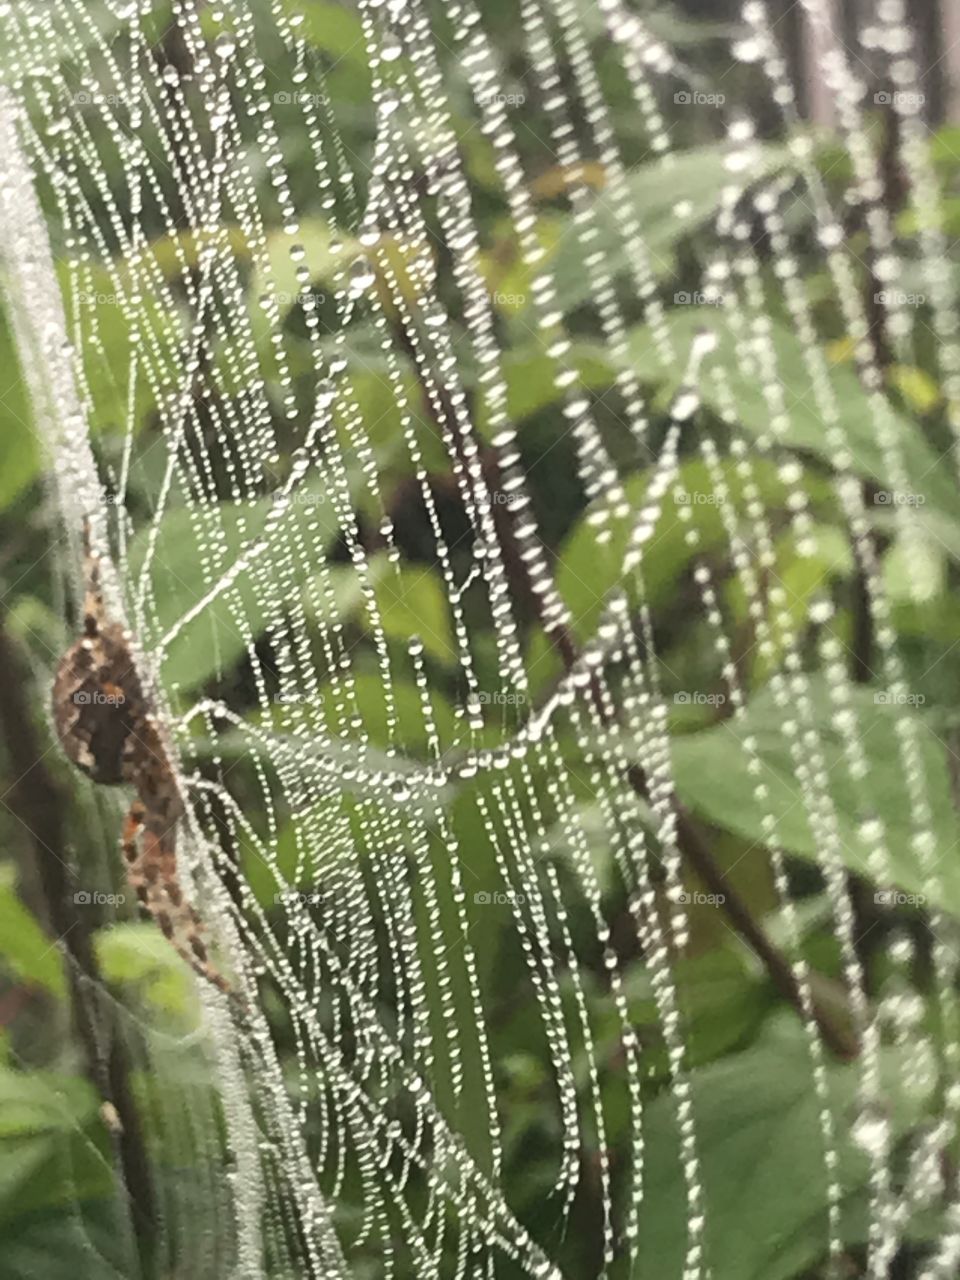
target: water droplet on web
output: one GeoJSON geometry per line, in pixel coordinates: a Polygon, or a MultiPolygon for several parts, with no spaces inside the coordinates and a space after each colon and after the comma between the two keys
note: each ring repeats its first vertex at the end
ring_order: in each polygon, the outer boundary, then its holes
{"type": "Polygon", "coordinates": [[[857,1118],[851,1128],[851,1137],[855,1143],[870,1155],[877,1156],[884,1155],[890,1142],[891,1130],[889,1120],[874,1109],[866,1108],[857,1118]]]}
{"type": "Polygon", "coordinates": [[[361,257],[355,260],[350,267],[349,280],[350,292],[357,297],[370,289],[376,281],[376,276],[367,258],[361,257]]]}
{"type": "Polygon", "coordinates": [[[226,61],[232,58],[236,51],[237,46],[235,37],[232,33],[224,32],[218,35],[214,42],[214,50],[217,56],[222,60],[226,61]]]}
{"type": "Polygon", "coordinates": [[[763,43],[759,39],[751,37],[740,41],[734,44],[732,50],[733,56],[739,61],[747,64],[759,61],[763,58],[765,52],[763,43]]]}

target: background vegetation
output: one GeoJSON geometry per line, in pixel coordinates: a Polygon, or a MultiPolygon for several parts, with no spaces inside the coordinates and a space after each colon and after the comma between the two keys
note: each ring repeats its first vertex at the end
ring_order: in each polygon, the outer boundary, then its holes
{"type": "MultiPolygon", "coordinates": [[[[71,637],[56,512],[7,317],[0,316],[0,1102],[0,1275],[6,1280],[76,1276],[81,1245],[84,1280],[131,1271],[130,1215],[118,1194],[114,1156],[146,1151],[154,1184],[210,1195],[212,1143],[195,1150],[168,1118],[185,1097],[208,1135],[219,1122],[206,1056],[164,1057],[164,1036],[183,1036],[198,1019],[190,976],[128,902],[75,903],[76,891],[123,892],[115,846],[122,801],[94,793],[54,747],[47,709],[53,666],[71,637]],[[102,1104],[104,1072],[129,1093],[123,1123],[102,1104]],[[109,996],[89,1004],[90,981],[109,996]]],[[[816,1098],[798,1021],[776,967],[788,944],[766,843],[765,812],[776,815],[816,995],[834,1032],[828,1085],[853,1134],[839,1150],[845,1275],[861,1275],[869,1208],[868,1163],[854,1123],[858,1073],[840,951],[815,839],[793,796],[793,767],[767,683],[775,660],[756,640],[698,438],[713,439],[733,495],[741,482],[729,449],[730,427],[707,382],[696,430],[683,436],[680,477],[691,502],[666,505],[647,578],[664,693],[720,695],[713,635],[692,578],[694,552],[711,557],[752,731],[769,778],[769,808],[760,810],[742,760],[728,749],[722,698],[671,703],[676,785],[692,831],[690,946],[676,963],[705,1181],[713,1280],[770,1280],[824,1276],[828,1198],[816,1098]],[[707,898],[721,889],[743,909],[739,920],[707,898]],[[767,938],[765,958],[743,941],[767,938]]],[[[769,459],[755,462],[764,502],[780,538],[764,590],[784,592],[807,668],[818,677],[818,606],[826,600],[858,686],[871,774],[857,794],[833,791],[849,852],[857,947],[872,998],[892,1010],[882,1050],[895,1174],[938,1108],[942,1028],[932,992],[929,910],[960,914],[953,765],[958,757],[960,521],[948,413],[926,307],[917,306],[912,362],[899,361],[871,334],[914,490],[924,499],[908,546],[875,493],[890,486],[812,212],[798,195],[789,222],[863,488],[923,737],[941,864],[942,901],[886,907],[863,878],[865,823],[886,822],[898,888],[916,896],[928,888],[916,862],[890,707],[878,702],[860,574],[833,486],[835,450],[815,411],[771,247],[758,220],[754,240],[775,355],[792,400],[780,460],[795,459],[791,486],[769,459]],[[788,490],[800,487],[810,498],[812,551],[788,535],[788,490]],[[917,1044],[930,1048],[929,1079],[918,1068],[917,1044]]],[[[459,132],[509,377],[510,415],[519,425],[522,462],[558,585],[576,621],[571,646],[587,642],[619,569],[629,525],[598,549],[561,404],[539,341],[517,233],[464,87],[459,132]]],[[[599,1273],[600,1151],[588,1134],[572,1222],[561,1238],[553,1189],[561,1128],[548,1043],[528,1012],[525,962],[506,907],[471,911],[503,1113],[506,1193],[518,1216],[571,1278],[599,1273]]],[[[618,284],[630,328],[628,358],[650,406],[649,452],[623,427],[615,385],[619,364],[605,343],[569,226],[569,181],[547,141],[550,125],[515,37],[515,6],[492,0],[483,9],[517,107],[517,137],[543,243],[558,274],[577,363],[633,507],[641,506],[681,373],[662,364],[625,277],[618,284]]],[[[705,316],[683,300],[700,292],[725,170],[721,112],[677,108],[670,122],[677,159],[669,169],[653,158],[611,56],[599,62],[671,331],[685,351],[705,316]]],[[[382,380],[376,336],[361,318],[347,335],[355,392],[369,423],[404,559],[405,591],[384,590],[384,621],[391,646],[421,635],[443,749],[455,756],[462,681],[428,521],[382,380]]],[[[619,968],[644,1050],[646,1209],[642,1277],[680,1276],[688,1225],[665,1048],[649,977],[611,852],[599,840],[593,850],[619,968]]],[[[735,22],[655,7],[645,17],[702,78],[757,118],[762,175],[790,174],[791,159],[754,67],[728,63],[735,22]]],[[[375,130],[360,21],[348,7],[316,0],[302,6],[352,168],[367,173],[375,130]]],[[[163,672],[176,706],[221,695],[258,713],[244,648],[214,606],[182,635],[163,672]]],[[[112,312],[106,271],[96,305],[102,344],[84,351],[94,448],[104,476],[120,472],[132,337],[112,312]]],[[[311,183],[310,144],[299,111],[276,109],[311,261],[329,263],[310,283],[323,327],[332,330],[331,274],[360,247],[332,230],[311,183]]],[[[594,954],[585,977],[604,1058],[606,1145],[617,1194],[628,1144],[628,1100],[602,954],[594,954]]],[[[810,132],[815,162],[843,223],[865,298],[876,292],[862,204],[843,202],[854,175],[841,139],[824,129],[810,132]]],[[[344,568],[340,620],[356,640],[362,717],[375,742],[382,709],[376,661],[329,505],[309,513],[329,523],[329,556],[344,568]]],[[[143,392],[125,502],[135,530],[147,526],[164,477],[156,407],[143,392]]],[[[161,626],[181,616],[203,589],[189,528],[173,508],[161,527],[168,586],[157,591],[161,626]]],[[[929,148],[937,173],[940,228],[951,243],[960,235],[960,128],[931,121],[929,148]]],[[[297,419],[283,421],[278,481],[313,407],[314,382],[301,309],[291,302],[284,324],[295,367],[297,419]]],[[[515,575],[534,703],[548,697],[566,662],[545,634],[525,582],[515,575]]],[[[473,560],[471,532],[442,450],[427,459],[432,490],[463,580],[473,560]]],[[[473,793],[445,798],[478,886],[500,883],[473,793]]],[[[730,339],[720,350],[747,437],[765,437],[770,412],[730,339]]],[[[908,279],[919,257],[917,220],[894,167],[885,195],[908,279]]],[[[935,1203],[916,1206],[896,1274],[907,1277],[942,1223],[935,1203]]],[[[467,603],[482,685],[495,685],[495,637],[490,619],[467,603]]],[[[397,690],[408,751],[427,757],[413,681],[397,690]]],[[[188,72],[162,5],[156,9],[157,63],[188,72]]],[[[483,1108],[447,1103],[469,1146],[484,1153],[483,1108]]],[[[213,335],[203,394],[238,395],[213,335]]],[[[841,753],[825,686],[817,680],[819,725],[830,752],[841,753]]],[[[238,851],[238,868],[270,911],[274,888],[238,851]]],[[[397,319],[395,337],[412,393],[431,414],[397,319]]],[[[264,30],[262,54],[278,87],[293,73],[264,30]]],[[[282,1054],[293,1056],[280,998],[265,994],[282,1054]]],[[[880,107],[870,117],[871,142],[882,151],[896,120],[880,107]]],[[[347,1182],[337,1211],[346,1237],[354,1230],[356,1187],[347,1182]]],[[[147,1273],[179,1275],[141,1240],[138,1253],[147,1273]]],[[[545,852],[564,878],[569,856],[558,830],[545,852]]],[[[230,780],[242,805],[253,804],[242,760],[230,780]]],[[[590,920],[573,915],[573,939],[590,955],[590,920]]],[[[361,510],[367,550],[377,554],[376,514],[361,510]]],[[[356,1275],[378,1275],[378,1259],[357,1250],[356,1275]]],[[[438,290],[444,294],[449,250],[437,239],[438,290]]],[[[228,1247],[211,1246],[209,1276],[221,1276],[228,1247]]],[[[570,766],[583,765],[588,743],[563,743],[570,766]]],[[[295,876],[294,818],[280,851],[295,876]]],[[[492,746],[523,716],[508,705],[492,746]]],[[[598,161],[587,175],[598,200],[607,180],[598,161]]],[[[247,300],[256,308],[259,282],[250,262],[247,300]]],[[[109,30],[110,11],[92,4],[89,17],[109,30]]],[[[573,1063],[580,1089],[588,1089],[587,1062],[573,1063]]],[[[162,248],[168,227],[144,227],[162,248]]],[[[215,481],[230,501],[228,468],[215,481]]],[[[267,247],[285,254],[278,228],[267,247]]],[[[287,264],[291,300],[301,288],[287,264]]],[[[110,186],[122,188],[120,156],[110,186]]],[[[207,1230],[230,1231],[216,1215],[207,1230]]]]}

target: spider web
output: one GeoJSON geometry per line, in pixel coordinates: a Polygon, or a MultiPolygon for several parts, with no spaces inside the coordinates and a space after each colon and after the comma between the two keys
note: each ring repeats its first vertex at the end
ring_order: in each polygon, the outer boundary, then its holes
{"type": "MultiPolygon", "coordinates": [[[[723,1277],[709,1235],[718,1197],[683,969],[701,906],[722,909],[735,955],[760,954],[791,1009],[778,1033],[800,1072],[825,1189],[819,1246],[797,1268],[864,1243],[866,1276],[886,1276],[918,1213],[938,1193],[947,1211],[917,1275],[954,1274],[960,1208],[936,1172],[955,1138],[958,1102],[952,811],[942,747],[915,712],[876,544],[874,491],[889,494],[889,528],[910,555],[957,551],[953,444],[937,452],[887,396],[882,354],[910,366],[916,337],[904,275],[923,281],[952,430],[960,420],[960,344],[909,42],[899,6],[878,5],[868,45],[895,102],[896,150],[920,233],[909,263],[899,247],[867,118],[867,66],[832,30],[827,4],[804,3],[851,166],[839,185],[824,175],[765,5],[747,3],[730,48],[730,69],[756,77],[748,110],[696,76],[675,43],[617,1],[520,0],[514,34],[557,185],[553,217],[530,179],[524,101],[483,7],[372,0],[353,9],[284,5],[4,5],[4,283],[73,565],[84,515],[109,563],[110,606],[131,628],[175,757],[189,813],[179,852],[221,963],[256,1011],[239,1026],[214,991],[199,990],[206,1044],[146,1029],[166,1157],[209,1172],[166,1192],[162,1251],[178,1276],[578,1275],[566,1252],[577,1230],[593,1240],[590,1274],[723,1277]],[[928,904],[936,1046],[900,985],[877,992],[864,969],[851,873],[928,904]],[[765,849],[778,949],[737,913],[738,893],[706,849],[700,819],[765,849]],[[564,447],[586,511],[558,562],[530,476],[553,448],[564,447]],[[794,862],[817,865],[841,979],[834,1018],[807,950],[794,862]],[[835,561],[853,564],[872,647],[868,682],[855,678],[831,580],[835,561]],[[856,352],[837,364],[823,345],[801,261],[812,239],[856,352]],[[681,566],[699,689],[681,689],[659,649],[681,566]],[[515,1073],[534,1062],[547,1131],[533,1150],[516,1131],[515,1073]],[[517,245],[510,275],[495,276],[482,202],[500,207],[517,245]],[[499,967],[514,962],[524,1050],[506,1058],[499,967]],[[352,75],[369,125],[365,155],[352,150],[334,105],[352,75]],[[678,227],[689,229],[697,290],[664,297],[678,227]],[[671,137],[686,107],[716,112],[717,139],[684,150],[671,137]],[[686,1225],[680,1255],[656,1255],[663,1183],[686,1225]],[[534,1233],[515,1176],[536,1164],[551,1231],[534,1233]],[[905,1132],[899,1104],[907,1093],[940,1098],[935,1121],[905,1132]],[[185,1064],[212,1068],[214,1089],[160,1097],[185,1064]],[[678,707],[722,707],[715,727],[673,736],[678,707]],[[865,264],[885,291],[879,344],[858,271],[865,264]],[[551,437],[535,452],[518,424],[552,406],[551,437]],[[619,131],[610,87],[630,109],[643,145],[619,131]],[[842,218],[851,204],[862,212],[861,243],[849,242],[842,218]],[[591,371],[598,345],[613,373],[600,391],[591,371]],[[416,550],[404,522],[413,511],[430,545],[416,550]],[[781,576],[792,562],[809,566],[802,586],[781,576]],[[527,383],[533,352],[546,393],[527,383]],[[715,778],[719,734],[728,768],[715,778]]],[[[918,944],[901,930],[885,944],[894,970],[909,970],[918,944]]]]}

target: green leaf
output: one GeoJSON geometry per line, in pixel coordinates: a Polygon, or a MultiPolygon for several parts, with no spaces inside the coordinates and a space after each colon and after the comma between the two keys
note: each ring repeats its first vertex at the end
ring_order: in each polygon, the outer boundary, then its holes
{"type": "MultiPolygon", "coordinates": [[[[734,174],[727,168],[725,150],[715,142],[642,165],[629,176],[631,205],[638,219],[651,270],[655,278],[670,274],[674,267],[674,249],[678,242],[702,226],[719,208],[721,192],[735,182],[743,188],[783,167],[789,157],[786,149],[769,145],[755,147],[751,164],[734,174]]],[[[595,284],[593,274],[584,267],[584,247],[570,220],[549,262],[557,282],[557,305],[568,311],[591,300],[595,284]]],[[[623,240],[623,225],[605,193],[595,199],[593,209],[599,231],[589,245],[591,254],[602,254],[605,269],[614,276],[624,273],[631,264],[630,250],[623,240]]]]}
{"type": "MultiPolygon", "coordinates": [[[[753,1034],[771,1002],[763,981],[749,971],[741,954],[719,946],[697,957],[680,957],[674,968],[680,1006],[685,1026],[689,1062],[691,1066],[707,1063],[727,1053],[753,1034]]],[[[650,973],[646,967],[636,966],[628,974],[627,991],[631,999],[631,1021],[644,1030],[644,1039],[661,1034],[659,1010],[650,973]]],[[[667,1078],[669,1066],[665,1043],[646,1049],[649,1069],[667,1078]]]]}
{"type": "Polygon", "coordinates": [[[186,1014],[195,1007],[193,980],[183,960],[152,923],[140,922],[122,922],[96,933],[96,947],[98,962],[104,977],[111,984],[135,986],[152,1004],[177,1014],[186,1014]]]}
{"type": "Polygon", "coordinates": [[[920,367],[896,364],[890,368],[889,377],[892,384],[897,388],[911,408],[918,413],[931,413],[938,405],[942,398],[941,390],[935,380],[920,367]]]}
{"type": "MultiPolygon", "coordinates": [[[[728,543],[715,486],[705,463],[691,460],[679,468],[678,487],[666,496],[644,566],[644,584],[648,602],[654,609],[671,603],[677,581],[696,555],[706,554],[728,543]],[[687,535],[693,529],[700,535],[698,545],[691,545],[687,535]]],[[[624,557],[638,510],[642,509],[652,473],[648,471],[629,477],[623,486],[632,512],[628,518],[612,522],[610,542],[599,546],[591,509],[579,519],[562,547],[556,577],[557,587],[572,613],[574,633],[583,641],[594,633],[608,595],[621,580],[624,557]]],[[[790,493],[770,461],[754,459],[754,478],[767,511],[784,506],[790,493]]],[[[538,632],[530,651],[529,670],[534,689],[549,681],[556,672],[555,661],[542,634],[538,632]]],[[[744,510],[743,480],[733,462],[720,466],[729,490],[728,499],[740,513],[744,510]]],[[[806,471],[798,483],[809,495],[815,510],[829,492],[824,481],[806,471]]]]}
{"type": "Polygon", "coordinates": [[[446,594],[438,578],[432,570],[416,565],[391,571],[387,568],[380,574],[375,591],[381,621],[387,637],[407,641],[417,635],[422,642],[425,652],[443,662],[452,663],[457,659],[446,594]]]}
{"type": "MultiPolygon", "coordinates": [[[[507,388],[507,412],[511,422],[521,422],[548,406],[562,401],[565,393],[554,384],[555,362],[541,350],[527,345],[519,349],[514,348],[505,354],[502,365],[507,388]]],[[[598,390],[608,387],[616,375],[603,347],[586,342],[574,343],[566,358],[569,366],[578,369],[579,385],[585,390],[598,390]]],[[[477,428],[481,433],[489,434],[487,400],[479,400],[477,428]]]]}
{"type": "Polygon", "coordinates": [[[123,431],[130,408],[131,379],[136,375],[133,398],[134,428],[140,427],[156,405],[155,391],[148,380],[142,356],[145,349],[150,349],[151,377],[163,390],[180,385],[184,321],[168,294],[165,298],[149,285],[145,269],[133,267],[126,260],[119,260],[112,271],[104,264],[88,263],[75,278],[65,266],[59,272],[68,312],[75,310],[79,318],[79,345],[83,383],[80,389],[88,403],[88,418],[93,430],[123,431]],[[136,303],[129,301],[132,295],[138,295],[136,303]]]}
{"type": "MultiPolygon", "coordinates": [[[[869,766],[863,780],[852,780],[845,762],[841,735],[830,720],[837,707],[823,679],[815,678],[811,685],[814,724],[822,740],[825,786],[835,807],[840,846],[833,851],[848,868],[873,880],[877,869],[870,859],[874,822],[881,822],[885,830],[893,883],[907,894],[926,895],[936,890],[939,905],[960,915],[960,864],[941,855],[955,844],[956,823],[943,747],[921,720],[915,719],[925,779],[931,805],[938,857],[936,887],[926,884],[920,858],[913,848],[915,826],[898,743],[898,720],[914,713],[906,708],[875,702],[875,689],[853,689],[854,733],[869,766]]],[[[821,863],[826,851],[816,837],[807,816],[809,808],[782,725],[789,714],[777,706],[769,689],[753,697],[743,716],[697,733],[672,739],[673,775],[681,801],[709,822],[765,845],[771,843],[762,823],[766,813],[776,818],[775,841],[785,850],[821,863]],[[763,771],[755,778],[749,773],[749,755],[743,744],[746,737],[753,737],[763,771]],[[765,784],[768,793],[762,804],[753,795],[757,782],[765,784]]]]}
{"type": "MultiPolygon", "coordinates": [[[[721,389],[727,383],[737,424],[755,436],[771,438],[772,409],[763,393],[764,379],[740,332],[733,330],[722,307],[686,306],[667,313],[666,322],[678,357],[666,367],[647,328],[633,332],[630,344],[632,367],[642,378],[663,383],[672,394],[680,387],[688,354],[696,336],[706,328],[716,338],[717,346],[703,363],[699,387],[704,403],[720,414],[727,404],[721,389]]],[[[805,362],[803,342],[781,322],[765,320],[775,358],[774,373],[782,392],[785,409],[784,430],[776,437],[783,445],[811,452],[833,468],[837,452],[816,406],[813,384],[805,362]]],[[[944,468],[916,425],[891,405],[888,410],[912,493],[924,499],[916,509],[917,519],[924,522],[928,503],[950,519],[953,554],[960,554],[960,526],[956,521],[957,493],[948,468],[944,468]]],[[[840,364],[830,370],[830,380],[837,403],[842,428],[851,456],[851,469],[889,489],[890,477],[871,404],[852,369],[840,364]]]]}
{"type": "Polygon", "coordinates": [[[369,74],[363,30],[359,16],[354,10],[339,4],[313,0],[283,0],[283,6],[289,13],[303,16],[302,34],[314,47],[339,59],[345,58],[356,68],[362,68],[368,78],[369,74]]]}
{"type": "Polygon", "coordinates": [[[68,1202],[110,1190],[113,1181],[110,1165],[81,1132],[96,1122],[98,1103],[91,1085],[79,1078],[35,1071],[29,1075],[0,1068],[0,1227],[35,1209],[68,1202]]]}
{"type": "MultiPolygon", "coordinates": [[[[807,554],[799,554],[795,535],[792,530],[778,540],[775,547],[776,561],[770,568],[770,578],[782,587],[785,594],[785,603],[767,606],[770,643],[763,651],[756,645],[742,659],[744,672],[749,672],[749,687],[756,687],[765,683],[771,671],[780,667],[784,652],[809,631],[811,606],[819,600],[830,598],[834,578],[847,578],[853,569],[853,556],[848,535],[836,525],[816,525],[809,531],[807,554]]],[[[733,577],[727,587],[726,596],[737,625],[749,625],[749,600],[741,577],[733,577]]]]}
{"type": "MultiPolygon", "coordinates": [[[[762,1044],[693,1072],[691,1082],[697,1149],[701,1165],[706,1258],[713,1280],[786,1280],[805,1272],[827,1253],[829,1184],[819,1117],[820,1103],[814,1088],[809,1052],[797,1027],[783,1026],[762,1044]]],[[[644,1195],[640,1216],[640,1262],[636,1275],[679,1276],[683,1271],[688,1212],[673,1096],[663,1092],[645,1112],[644,1195]]],[[[838,1178],[842,1193],[841,1235],[847,1243],[861,1243],[870,1219],[862,1213],[862,1199],[869,1180],[869,1161],[848,1136],[855,1117],[860,1068],[855,1064],[828,1069],[828,1087],[839,1140],[838,1178]]],[[[882,1070],[894,1133],[909,1128],[924,1100],[911,1103],[898,1079],[904,1061],[897,1052],[885,1049],[882,1070]]]]}
{"type": "Polygon", "coordinates": [[[0,307],[0,509],[6,508],[33,480],[40,467],[40,449],[33,425],[32,410],[22,374],[13,334],[4,311],[0,307]]]}
{"type": "Polygon", "coordinates": [[[65,986],[63,970],[59,951],[18,897],[13,882],[13,871],[11,867],[2,867],[0,873],[0,963],[12,971],[19,980],[42,987],[58,998],[64,996],[65,986]]]}

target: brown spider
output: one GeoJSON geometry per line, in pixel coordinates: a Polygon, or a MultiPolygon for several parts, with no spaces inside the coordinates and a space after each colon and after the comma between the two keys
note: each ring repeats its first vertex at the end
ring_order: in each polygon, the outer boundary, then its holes
{"type": "Polygon", "coordinates": [[[69,759],[95,782],[107,785],[131,783],[137,794],[124,821],[121,846],[129,883],[143,906],[190,967],[224,993],[238,999],[230,983],[210,964],[198,914],[184,897],[178,874],[176,855],[177,824],[184,814],[183,802],[149,702],[136,671],[130,647],[130,634],[106,616],[101,580],[99,555],[91,549],[89,523],[84,522],[86,584],[82,636],[68,650],[58,666],[53,687],[53,715],[56,732],[69,759]]]}

